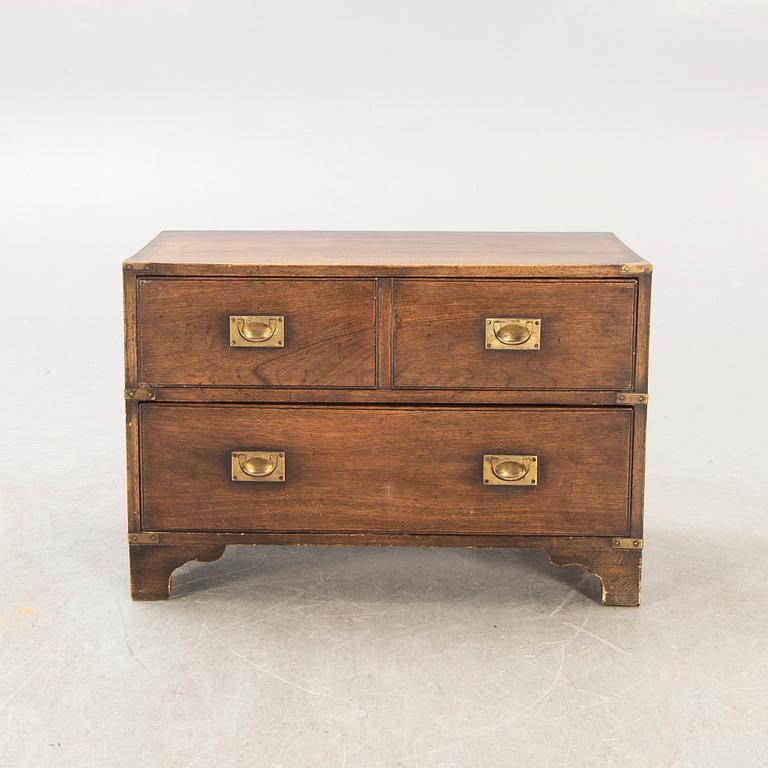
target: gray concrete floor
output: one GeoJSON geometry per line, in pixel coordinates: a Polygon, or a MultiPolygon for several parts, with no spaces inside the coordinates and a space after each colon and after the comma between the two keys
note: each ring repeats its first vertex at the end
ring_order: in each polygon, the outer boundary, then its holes
{"type": "Polygon", "coordinates": [[[174,597],[164,603],[132,603],[128,596],[119,370],[110,363],[110,376],[76,374],[58,397],[42,370],[37,383],[6,383],[3,432],[1,503],[0,682],[0,766],[193,766],[478,768],[576,766],[759,768],[768,765],[768,569],[763,479],[728,485],[707,471],[712,480],[670,478],[650,468],[643,604],[639,609],[600,607],[597,584],[577,568],[556,568],[537,552],[444,549],[230,548],[218,563],[188,565],[176,572],[174,597]]]}

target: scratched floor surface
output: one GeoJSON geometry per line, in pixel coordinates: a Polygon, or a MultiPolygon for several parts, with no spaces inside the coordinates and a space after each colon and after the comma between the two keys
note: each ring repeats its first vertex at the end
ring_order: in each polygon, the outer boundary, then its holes
{"type": "Polygon", "coordinates": [[[173,600],[135,605],[128,598],[121,432],[118,379],[75,374],[58,399],[50,399],[43,370],[37,391],[7,382],[7,396],[34,398],[36,407],[4,411],[0,521],[0,767],[90,766],[219,767],[478,768],[592,766],[703,768],[764,768],[768,763],[768,543],[765,500],[758,487],[650,477],[643,605],[638,610],[599,607],[597,584],[577,568],[557,568],[536,552],[392,549],[231,548],[216,564],[189,564],[176,573],[173,600]]]}

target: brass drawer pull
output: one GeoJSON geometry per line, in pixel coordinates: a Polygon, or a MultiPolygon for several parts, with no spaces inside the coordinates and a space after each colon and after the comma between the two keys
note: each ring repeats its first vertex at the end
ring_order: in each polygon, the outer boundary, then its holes
{"type": "Polygon", "coordinates": [[[284,316],[259,316],[246,315],[242,316],[229,316],[230,332],[230,346],[267,347],[280,347],[284,345],[285,325],[284,316]]]}
{"type": "Polygon", "coordinates": [[[483,455],[483,484],[500,485],[537,485],[538,456],[533,455],[487,455],[483,455]]]}
{"type": "Polygon", "coordinates": [[[530,339],[532,332],[532,328],[530,323],[515,322],[504,324],[495,321],[493,330],[496,337],[501,343],[508,345],[519,345],[524,343],[530,339]]]}
{"type": "Polygon", "coordinates": [[[486,318],[485,329],[485,344],[487,349],[526,350],[536,350],[540,348],[541,319],[531,318],[486,318]]]}
{"type": "Polygon", "coordinates": [[[231,456],[231,472],[233,481],[280,482],[285,482],[285,454],[281,452],[267,451],[232,451],[231,456]]]}
{"type": "Polygon", "coordinates": [[[247,322],[241,317],[237,322],[237,330],[240,336],[245,340],[252,343],[263,342],[269,340],[276,333],[276,323],[273,318],[267,322],[253,321],[247,322]]]}

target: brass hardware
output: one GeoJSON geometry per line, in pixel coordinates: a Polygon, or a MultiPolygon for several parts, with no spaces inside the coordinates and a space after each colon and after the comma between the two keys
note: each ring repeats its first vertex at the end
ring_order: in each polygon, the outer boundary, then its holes
{"type": "Polygon", "coordinates": [[[125,399],[139,401],[150,401],[155,399],[156,395],[151,389],[145,388],[130,388],[125,390],[125,399]]]}
{"type": "Polygon", "coordinates": [[[533,455],[487,455],[483,455],[483,483],[490,485],[537,485],[538,456],[533,455]]]}
{"type": "Polygon", "coordinates": [[[284,452],[268,451],[232,451],[231,456],[231,473],[233,481],[274,482],[285,482],[285,456],[284,452]]]}
{"type": "Polygon", "coordinates": [[[652,273],[652,264],[642,263],[633,263],[621,265],[619,271],[623,274],[635,274],[652,273]]]}
{"type": "Polygon", "coordinates": [[[644,393],[619,393],[616,398],[617,403],[630,405],[639,404],[648,404],[648,395],[644,393]]]}
{"type": "Polygon", "coordinates": [[[129,533],[128,538],[129,544],[158,544],[160,541],[160,537],[158,533],[141,532],[143,533],[129,533]]]}
{"type": "Polygon", "coordinates": [[[529,318],[485,318],[485,349],[502,350],[535,350],[540,349],[541,319],[529,318]]]}
{"type": "Polygon", "coordinates": [[[139,270],[152,271],[155,269],[155,265],[150,263],[130,262],[125,262],[123,266],[125,270],[139,270]]]}
{"type": "Polygon", "coordinates": [[[619,549],[642,550],[644,545],[644,540],[641,538],[624,538],[618,537],[611,540],[611,547],[614,549],[619,549]]]}
{"type": "Polygon", "coordinates": [[[285,325],[284,316],[263,316],[243,315],[243,316],[229,316],[230,338],[230,346],[257,347],[284,347],[285,331],[285,325]]]}

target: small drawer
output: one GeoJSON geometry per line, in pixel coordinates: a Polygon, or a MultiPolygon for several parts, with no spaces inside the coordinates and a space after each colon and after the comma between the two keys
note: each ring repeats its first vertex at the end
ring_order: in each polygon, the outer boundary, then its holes
{"type": "Polygon", "coordinates": [[[630,280],[423,280],[395,280],[394,387],[402,388],[455,389],[620,390],[633,387],[635,332],[636,281],[630,280]]]}
{"type": "Polygon", "coordinates": [[[141,278],[138,282],[138,357],[140,385],[153,386],[371,387],[375,386],[375,288],[373,280],[186,278],[141,278]]]}
{"type": "Polygon", "coordinates": [[[399,407],[217,405],[152,403],[140,405],[142,528],[154,531],[228,531],[449,533],[620,536],[627,534],[632,412],[631,408],[399,407]]]}

